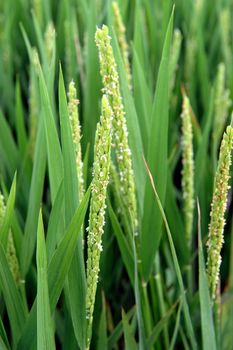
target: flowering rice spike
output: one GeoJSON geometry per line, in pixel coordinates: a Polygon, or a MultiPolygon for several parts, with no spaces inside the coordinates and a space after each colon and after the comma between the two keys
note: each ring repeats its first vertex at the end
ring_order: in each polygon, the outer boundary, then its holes
{"type": "Polygon", "coordinates": [[[230,177],[229,173],[231,162],[231,152],[233,144],[233,127],[232,123],[227,128],[222,140],[219,155],[218,166],[215,177],[213,196],[211,206],[210,220],[207,245],[207,273],[211,297],[213,301],[216,296],[216,290],[219,279],[219,274],[221,262],[221,255],[220,255],[224,239],[223,233],[225,222],[225,214],[227,202],[227,195],[229,187],[228,183],[230,177]]]}
{"type": "Polygon", "coordinates": [[[113,1],[112,6],[114,17],[114,25],[118,42],[121,51],[123,62],[124,64],[127,77],[129,88],[132,89],[131,83],[132,79],[129,61],[129,49],[125,34],[126,30],[122,18],[118,4],[116,1],[113,1]]]}
{"type": "Polygon", "coordinates": [[[75,151],[76,161],[76,165],[78,180],[78,186],[79,200],[81,201],[84,195],[84,187],[83,168],[82,155],[80,139],[81,141],[81,128],[79,120],[78,107],[79,101],[77,98],[77,92],[75,86],[75,84],[72,80],[69,85],[68,100],[68,105],[69,117],[71,126],[73,142],[75,151]]]}
{"type": "Polygon", "coordinates": [[[108,96],[110,105],[113,112],[113,142],[116,152],[116,157],[121,185],[121,194],[131,215],[133,224],[137,228],[137,216],[136,195],[134,178],[131,155],[131,150],[129,149],[127,125],[126,122],[124,109],[120,92],[119,79],[117,68],[110,41],[109,31],[107,26],[103,25],[102,29],[97,29],[95,37],[96,43],[99,50],[100,68],[103,84],[103,92],[108,96]]]}
{"type": "Polygon", "coordinates": [[[183,104],[181,117],[182,119],[182,166],[183,164],[182,173],[182,186],[183,202],[183,206],[185,222],[185,227],[186,237],[189,246],[191,245],[192,237],[193,216],[194,202],[194,171],[193,148],[193,136],[191,119],[190,108],[190,103],[188,98],[184,92],[183,97],[183,104]]]}
{"type": "Polygon", "coordinates": [[[90,345],[94,305],[98,279],[100,255],[102,250],[102,235],[104,231],[105,217],[105,210],[106,192],[109,179],[110,156],[111,148],[111,124],[112,112],[106,95],[104,95],[102,99],[102,115],[97,126],[95,143],[93,172],[92,191],[89,220],[88,237],[88,249],[87,272],[87,283],[86,306],[87,329],[86,344],[86,348],[89,349],[90,345]]]}

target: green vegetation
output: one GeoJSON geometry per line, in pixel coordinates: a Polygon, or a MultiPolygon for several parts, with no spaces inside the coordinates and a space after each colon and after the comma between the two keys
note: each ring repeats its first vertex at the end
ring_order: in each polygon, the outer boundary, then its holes
{"type": "Polygon", "coordinates": [[[141,0],[2,0],[0,4],[0,350],[24,350],[81,349],[110,350],[231,349],[233,342],[233,266],[232,169],[233,123],[231,113],[233,94],[233,31],[231,27],[233,2],[229,0],[169,0],[163,1],[141,0]]]}

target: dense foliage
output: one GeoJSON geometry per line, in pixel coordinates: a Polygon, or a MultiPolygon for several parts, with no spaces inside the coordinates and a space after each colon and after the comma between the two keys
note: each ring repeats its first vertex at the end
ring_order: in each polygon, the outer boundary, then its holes
{"type": "Polygon", "coordinates": [[[233,55],[232,0],[173,0],[159,1],[147,0],[1,0],[0,5],[0,335],[0,349],[82,349],[149,349],[232,349],[233,339],[233,242],[231,156],[233,133],[230,117],[233,95],[233,55]]]}

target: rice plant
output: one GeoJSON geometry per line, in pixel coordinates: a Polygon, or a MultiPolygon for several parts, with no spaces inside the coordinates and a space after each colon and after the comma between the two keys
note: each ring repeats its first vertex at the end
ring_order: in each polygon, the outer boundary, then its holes
{"type": "Polygon", "coordinates": [[[99,0],[2,0],[0,4],[0,350],[96,349],[157,350],[183,349],[230,350],[233,343],[233,286],[232,153],[233,133],[231,115],[233,91],[232,1],[174,0],[161,1],[99,0]]]}

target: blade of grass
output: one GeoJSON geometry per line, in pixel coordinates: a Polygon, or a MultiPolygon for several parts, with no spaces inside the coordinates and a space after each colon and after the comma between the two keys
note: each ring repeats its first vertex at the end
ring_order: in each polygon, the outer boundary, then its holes
{"type": "Polygon", "coordinates": [[[0,241],[5,250],[6,249],[8,238],[9,230],[11,226],[12,217],[14,209],[16,192],[16,173],[15,175],[12,184],[9,196],[7,202],[6,209],[4,217],[3,222],[0,228],[0,241]]]}
{"type": "Polygon", "coordinates": [[[25,127],[24,115],[23,110],[23,106],[21,94],[21,90],[20,86],[19,77],[16,82],[15,98],[16,102],[15,108],[16,124],[17,139],[21,156],[23,156],[25,152],[27,143],[27,139],[25,127]]]}
{"type": "MultiPolygon", "coordinates": [[[[62,150],[64,169],[64,189],[66,226],[68,225],[75,211],[79,200],[78,195],[78,182],[76,168],[76,162],[71,130],[69,119],[66,96],[63,77],[61,68],[60,67],[59,86],[59,106],[61,130],[62,150]]],[[[75,253],[68,276],[69,294],[69,301],[73,325],[76,337],[81,348],[85,347],[86,310],[85,306],[86,294],[86,282],[82,242],[82,237],[80,234],[77,241],[75,253]]]]}
{"type": "Polygon", "coordinates": [[[18,166],[19,154],[9,126],[7,123],[5,118],[0,109],[0,127],[1,133],[0,142],[2,154],[2,159],[3,159],[7,169],[10,176],[13,177],[15,170],[18,166]]]}
{"type": "Polygon", "coordinates": [[[46,248],[45,243],[43,222],[42,217],[42,213],[40,212],[38,221],[37,242],[37,258],[36,256],[37,264],[37,274],[38,278],[37,285],[37,349],[51,350],[55,349],[55,345],[53,331],[51,312],[50,307],[49,300],[49,296],[47,274],[47,265],[46,248]]]}
{"type": "Polygon", "coordinates": [[[4,325],[2,321],[2,318],[0,318],[0,335],[2,340],[2,344],[3,342],[6,348],[7,349],[9,350],[10,349],[10,345],[7,337],[6,331],[4,325]]]}
{"type": "Polygon", "coordinates": [[[102,308],[99,325],[98,333],[97,350],[107,350],[107,329],[106,310],[106,302],[104,296],[104,294],[102,294],[102,308]]]}
{"type": "Polygon", "coordinates": [[[52,203],[54,203],[57,191],[63,178],[63,166],[61,150],[60,145],[53,114],[49,96],[44,77],[42,71],[41,67],[39,67],[39,83],[41,98],[42,116],[43,116],[46,139],[48,160],[49,176],[51,192],[52,203]]]}
{"type": "Polygon", "coordinates": [[[0,337],[0,345],[2,350],[9,350],[10,348],[8,345],[7,347],[3,340],[1,336],[0,337]]]}
{"type": "Polygon", "coordinates": [[[108,211],[113,229],[115,235],[117,240],[118,244],[122,257],[122,259],[126,267],[132,286],[134,286],[134,268],[133,253],[125,236],[121,228],[121,226],[112,208],[111,203],[108,196],[107,201],[107,205],[108,211]]]}
{"type": "Polygon", "coordinates": [[[133,49],[133,76],[134,96],[135,104],[139,123],[142,137],[143,144],[145,152],[147,152],[149,135],[150,116],[152,111],[152,98],[149,87],[146,80],[145,74],[140,63],[138,55],[134,46],[133,49]]]}
{"type": "MultiPolygon", "coordinates": [[[[165,199],[167,180],[167,174],[168,156],[167,152],[168,142],[168,108],[169,104],[168,95],[169,70],[168,68],[170,51],[170,47],[173,27],[174,8],[173,10],[168,25],[157,80],[152,112],[150,130],[150,137],[148,143],[147,159],[149,168],[151,169],[158,193],[163,206],[165,199]]],[[[145,189],[144,206],[142,223],[141,246],[142,269],[145,280],[148,280],[152,267],[156,251],[158,248],[161,236],[162,217],[158,205],[153,199],[153,193],[149,179],[147,179],[145,189]]]]}
{"type": "Polygon", "coordinates": [[[184,227],[184,223],[181,216],[180,209],[176,201],[176,197],[175,188],[172,181],[172,177],[170,169],[168,169],[167,190],[165,203],[165,207],[166,213],[169,218],[169,222],[174,242],[176,248],[179,253],[179,260],[181,267],[188,264],[189,253],[187,243],[183,238],[185,233],[184,227]]]}
{"type": "Polygon", "coordinates": [[[142,308],[142,303],[141,299],[146,296],[147,298],[146,291],[146,286],[142,285],[143,290],[144,294],[140,293],[139,279],[138,264],[138,260],[136,248],[135,243],[136,242],[132,239],[133,250],[134,258],[134,290],[136,306],[137,321],[138,325],[139,339],[139,350],[146,350],[147,348],[146,343],[145,326],[144,322],[151,323],[150,322],[150,318],[149,320],[147,319],[144,321],[143,317],[142,308]]]}
{"type": "Polygon", "coordinates": [[[123,328],[125,344],[125,349],[128,350],[137,350],[138,348],[135,338],[134,338],[132,330],[125,313],[123,309],[122,312],[122,318],[123,328]]]}
{"type": "Polygon", "coordinates": [[[4,298],[5,302],[10,323],[13,340],[14,347],[15,347],[22,333],[23,328],[27,319],[27,315],[19,291],[18,291],[12,274],[8,265],[7,259],[2,245],[0,243],[0,278],[1,288],[4,298]]]}
{"type": "Polygon", "coordinates": [[[46,241],[48,263],[50,262],[53,254],[55,250],[56,246],[61,239],[63,234],[63,229],[65,226],[65,222],[62,226],[61,224],[61,220],[63,220],[64,206],[64,190],[63,179],[58,190],[52,209],[50,213],[47,232],[46,241]]]}
{"type": "Polygon", "coordinates": [[[178,299],[166,313],[162,318],[156,325],[153,330],[147,342],[149,348],[152,348],[157,339],[164,328],[167,324],[170,318],[173,314],[174,313],[178,303],[179,303],[179,301],[178,299]]]}
{"type": "Polygon", "coordinates": [[[199,292],[201,312],[201,322],[202,334],[203,348],[204,350],[213,349],[213,350],[217,349],[216,342],[214,327],[213,316],[209,291],[206,273],[205,271],[205,267],[201,237],[201,227],[200,223],[201,217],[199,204],[197,204],[198,208],[198,245],[199,277],[199,292]]]}
{"type": "MultiPolygon", "coordinates": [[[[123,331],[123,324],[122,320],[121,320],[114,329],[110,336],[109,335],[108,342],[108,350],[113,349],[115,345],[121,336],[123,331]]],[[[135,315],[135,307],[131,308],[126,315],[128,322],[129,322],[131,318],[135,315]]]]}
{"type": "Polygon", "coordinates": [[[29,268],[35,247],[36,239],[36,234],[40,204],[42,199],[43,190],[45,173],[46,161],[46,147],[44,126],[42,120],[40,120],[38,133],[37,136],[35,150],[33,168],[32,178],[31,183],[28,204],[28,209],[26,221],[25,228],[20,257],[21,271],[23,276],[26,276],[29,268]]]}
{"type": "MultiPolygon", "coordinates": [[[[90,193],[91,188],[89,188],[79,206],[76,210],[71,222],[63,236],[63,237],[54,253],[50,263],[48,267],[48,282],[50,302],[51,313],[53,313],[61,293],[71,265],[75,250],[78,235],[81,229],[85,216],[89,201],[90,193]]],[[[36,324],[36,301],[35,301],[32,308],[29,316],[28,321],[25,326],[17,348],[17,350],[25,350],[34,349],[36,340],[35,334],[36,324]]]]}
{"type": "Polygon", "coordinates": [[[111,28],[112,42],[114,53],[116,60],[119,73],[120,81],[120,85],[123,97],[123,101],[125,109],[126,116],[127,126],[129,133],[129,145],[132,153],[132,157],[136,188],[137,194],[141,201],[138,201],[139,211],[142,215],[142,206],[144,194],[145,176],[142,165],[141,156],[143,152],[143,148],[140,129],[139,127],[137,114],[135,106],[134,101],[130,92],[127,81],[125,78],[126,74],[118,43],[116,37],[115,33],[113,28],[111,28]]]}
{"type": "Polygon", "coordinates": [[[178,309],[176,316],[176,321],[174,330],[171,341],[169,350],[173,350],[174,349],[177,337],[180,324],[180,319],[182,308],[182,302],[181,302],[178,309]]]}
{"type": "Polygon", "coordinates": [[[153,178],[148,166],[144,158],[143,158],[150,181],[152,186],[157,203],[163,219],[165,226],[171,251],[174,264],[175,271],[177,276],[178,283],[182,294],[181,293],[181,297],[183,304],[183,308],[186,326],[188,335],[193,349],[197,349],[197,345],[194,332],[192,323],[189,309],[185,293],[184,285],[180,268],[175,248],[169,226],[158,194],[156,190],[153,178]]]}
{"type": "MultiPolygon", "coordinates": [[[[99,112],[98,108],[99,104],[99,95],[97,92],[101,90],[101,85],[100,76],[95,72],[99,71],[98,54],[94,39],[96,28],[97,19],[96,6],[95,2],[90,2],[88,7],[88,17],[86,18],[87,28],[86,27],[87,35],[87,44],[86,48],[87,52],[85,63],[86,76],[84,90],[84,107],[83,136],[84,148],[85,150],[87,145],[92,139],[91,145],[91,149],[92,149],[95,132],[95,127],[99,117],[99,112]]],[[[92,153],[91,158],[92,160],[92,153]]]]}

